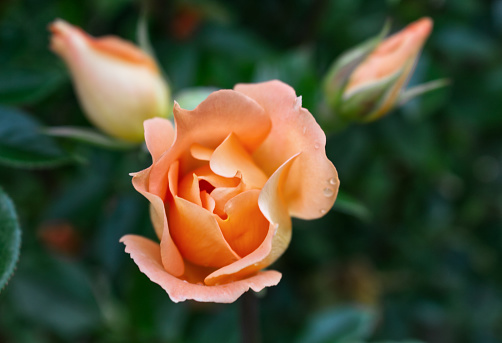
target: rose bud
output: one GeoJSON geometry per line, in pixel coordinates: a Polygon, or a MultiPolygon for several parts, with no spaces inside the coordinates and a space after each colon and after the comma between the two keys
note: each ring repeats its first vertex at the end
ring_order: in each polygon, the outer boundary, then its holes
{"type": "Polygon", "coordinates": [[[169,111],[170,93],[168,86],[163,79],[153,58],[142,51],[131,43],[112,36],[97,38],[92,37],[80,29],[62,20],[57,20],[48,27],[52,33],[51,44],[51,49],[65,61],[70,71],[81,104],[89,120],[97,127],[111,136],[131,142],[141,142],[143,138],[143,124],[144,120],[155,117],[166,117],[169,111]]]}
{"type": "Polygon", "coordinates": [[[339,185],[336,169],[326,156],[325,150],[326,136],[307,109],[302,108],[301,99],[290,86],[278,81],[256,84],[239,84],[232,90],[220,90],[212,93],[192,111],[182,109],[176,102],[174,108],[175,130],[169,120],[157,118],[145,121],[145,141],[154,161],[150,167],[133,175],[133,186],[150,201],[152,221],[160,244],[137,235],[126,235],[121,240],[140,270],[166,291],[174,302],[192,299],[202,302],[232,302],[251,288],[257,292],[280,281],[281,273],[265,269],[281,256],[290,242],[292,226],[291,216],[304,219],[319,218],[329,211],[335,200],[339,185]]]}
{"type": "Polygon", "coordinates": [[[432,29],[433,24],[431,18],[423,18],[410,24],[406,28],[382,41],[382,35],[377,36],[349,51],[336,60],[328,73],[324,83],[324,92],[327,101],[336,114],[345,119],[362,122],[367,122],[375,120],[383,116],[396,106],[402,91],[414,68],[421,49],[432,29]]]}

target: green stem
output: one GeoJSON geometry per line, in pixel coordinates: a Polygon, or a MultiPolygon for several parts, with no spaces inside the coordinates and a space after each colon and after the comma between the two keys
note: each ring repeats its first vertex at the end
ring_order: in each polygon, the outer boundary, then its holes
{"type": "Polygon", "coordinates": [[[240,307],[241,329],[241,343],[261,343],[261,334],[259,322],[259,304],[258,299],[254,293],[251,290],[245,293],[244,293],[240,300],[240,307]]]}

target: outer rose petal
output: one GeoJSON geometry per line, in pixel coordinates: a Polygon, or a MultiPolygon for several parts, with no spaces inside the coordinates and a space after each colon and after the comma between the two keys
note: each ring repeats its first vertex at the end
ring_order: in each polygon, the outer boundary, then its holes
{"type": "Polygon", "coordinates": [[[168,120],[163,118],[153,118],[145,121],[143,125],[144,125],[145,135],[145,139],[147,147],[152,157],[153,163],[155,163],[165,151],[169,149],[173,142],[175,133],[172,123],[168,120]]]}
{"type": "Polygon", "coordinates": [[[278,259],[286,249],[289,244],[291,237],[291,219],[288,213],[287,206],[284,201],[283,191],[288,174],[292,166],[299,155],[297,154],[283,164],[269,179],[261,191],[258,200],[259,207],[264,216],[270,223],[267,235],[260,246],[254,251],[236,262],[221,268],[206,277],[205,282],[208,285],[213,285],[226,283],[244,278],[268,266],[278,259]]]}
{"type": "Polygon", "coordinates": [[[301,152],[300,156],[291,167],[284,191],[284,198],[287,202],[289,213],[293,216],[304,219],[313,219],[321,217],[334,205],[339,185],[338,175],[335,168],[326,156],[325,151],[326,138],[324,133],[310,113],[301,107],[301,98],[297,98],[294,89],[279,81],[275,80],[259,84],[240,84],[235,86],[235,90],[255,99],[265,109],[272,119],[272,129],[269,135],[253,156],[257,164],[269,175],[288,159],[301,152]]]}
{"type": "Polygon", "coordinates": [[[257,292],[261,291],[263,288],[277,285],[281,278],[281,274],[275,270],[263,271],[244,279],[227,284],[215,286],[208,286],[193,284],[175,277],[164,270],[160,257],[160,249],[159,245],[143,237],[132,235],[125,235],[121,240],[126,246],[126,250],[142,272],[148,276],[150,280],[158,284],[166,291],[173,302],[178,302],[191,299],[202,302],[232,303],[245,292],[251,289],[257,292]]]}
{"type": "Polygon", "coordinates": [[[151,204],[150,211],[153,225],[157,234],[161,240],[162,250],[162,260],[165,270],[178,277],[184,273],[184,262],[178,249],[171,238],[167,221],[163,200],[156,195],[149,192],[147,186],[148,181],[151,168],[147,169],[135,174],[132,181],[134,188],[149,200],[151,204]]]}

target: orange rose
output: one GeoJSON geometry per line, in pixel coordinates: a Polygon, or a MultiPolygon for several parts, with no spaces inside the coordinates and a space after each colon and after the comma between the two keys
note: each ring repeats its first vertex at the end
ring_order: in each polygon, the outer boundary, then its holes
{"type": "Polygon", "coordinates": [[[166,117],[168,113],[170,97],[169,89],[162,77],[154,60],[149,56],[131,43],[112,36],[96,38],[90,36],[80,29],[62,20],[56,20],[49,27],[53,34],[51,41],[51,49],[63,58],[70,70],[80,102],[88,118],[94,125],[110,135],[130,142],[143,142],[143,121],[157,116],[166,117]]]}
{"type": "Polygon", "coordinates": [[[233,302],[250,288],[257,292],[266,287],[276,285],[282,276],[278,271],[264,270],[286,250],[291,238],[291,216],[306,219],[320,218],[331,208],[336,198],[339,183],[336,170],[325,154],[325,135],[308,110],[302,108],[301,101],[292,88],[278,80],[259,84],[239,84],[232,90],[221,90],[213,93],[193,111],[183,110],[176,102],[174,108],[175,130],[169,120],[157,118],[145,121],[145,139],[153,160],[152,166],[133,175],[133,186],[151,202],[151,218],[161,245],[140,236],[126,235],[121,240],[137,265],[152,281],[162,286],[174,302],[190,299],[208,302],[233,302]]]}

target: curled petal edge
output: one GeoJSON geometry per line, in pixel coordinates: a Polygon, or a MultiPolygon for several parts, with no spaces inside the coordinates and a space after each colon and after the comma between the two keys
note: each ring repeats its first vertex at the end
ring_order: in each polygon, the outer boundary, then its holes
{"type": "Polygon", "coordinates": [[[226,284],[211,286],[193,284],[175,277],[164,270],[160,255],[160,246],[156,243],[144,237],[133,235],[126,235],[119,240],[126,245],[125,250],[131,257],[138,266],[140,270],[153,282],[158,284],[166,291],[173,302],[179,302],[187,300],[195,300],[201,302],[232,303],[239,298],[242,294],[250,289],[256,292],[260,291],[266,287],[274,286],[278,284],[283,274],[273,270],[261,271],[247,278],[226,284]]]}
{"type": "Polygon", "coordinates": [[[258,200],[258,204],[262,213],[270,223],[267,235],[264,240],[256,250],[239,260],[215,271],[206,277],[204,281],[206,285],[214,285],[227,283],[244,278],[267,267],[277,260],[287,248],[291,239],[292,229],[291,219],[288,212],[287,205],[283,198],[283,189],[290,169],[293,163],[301,154],[298,153],[285,162],[269,179],[261,191],[258,200]]]}

